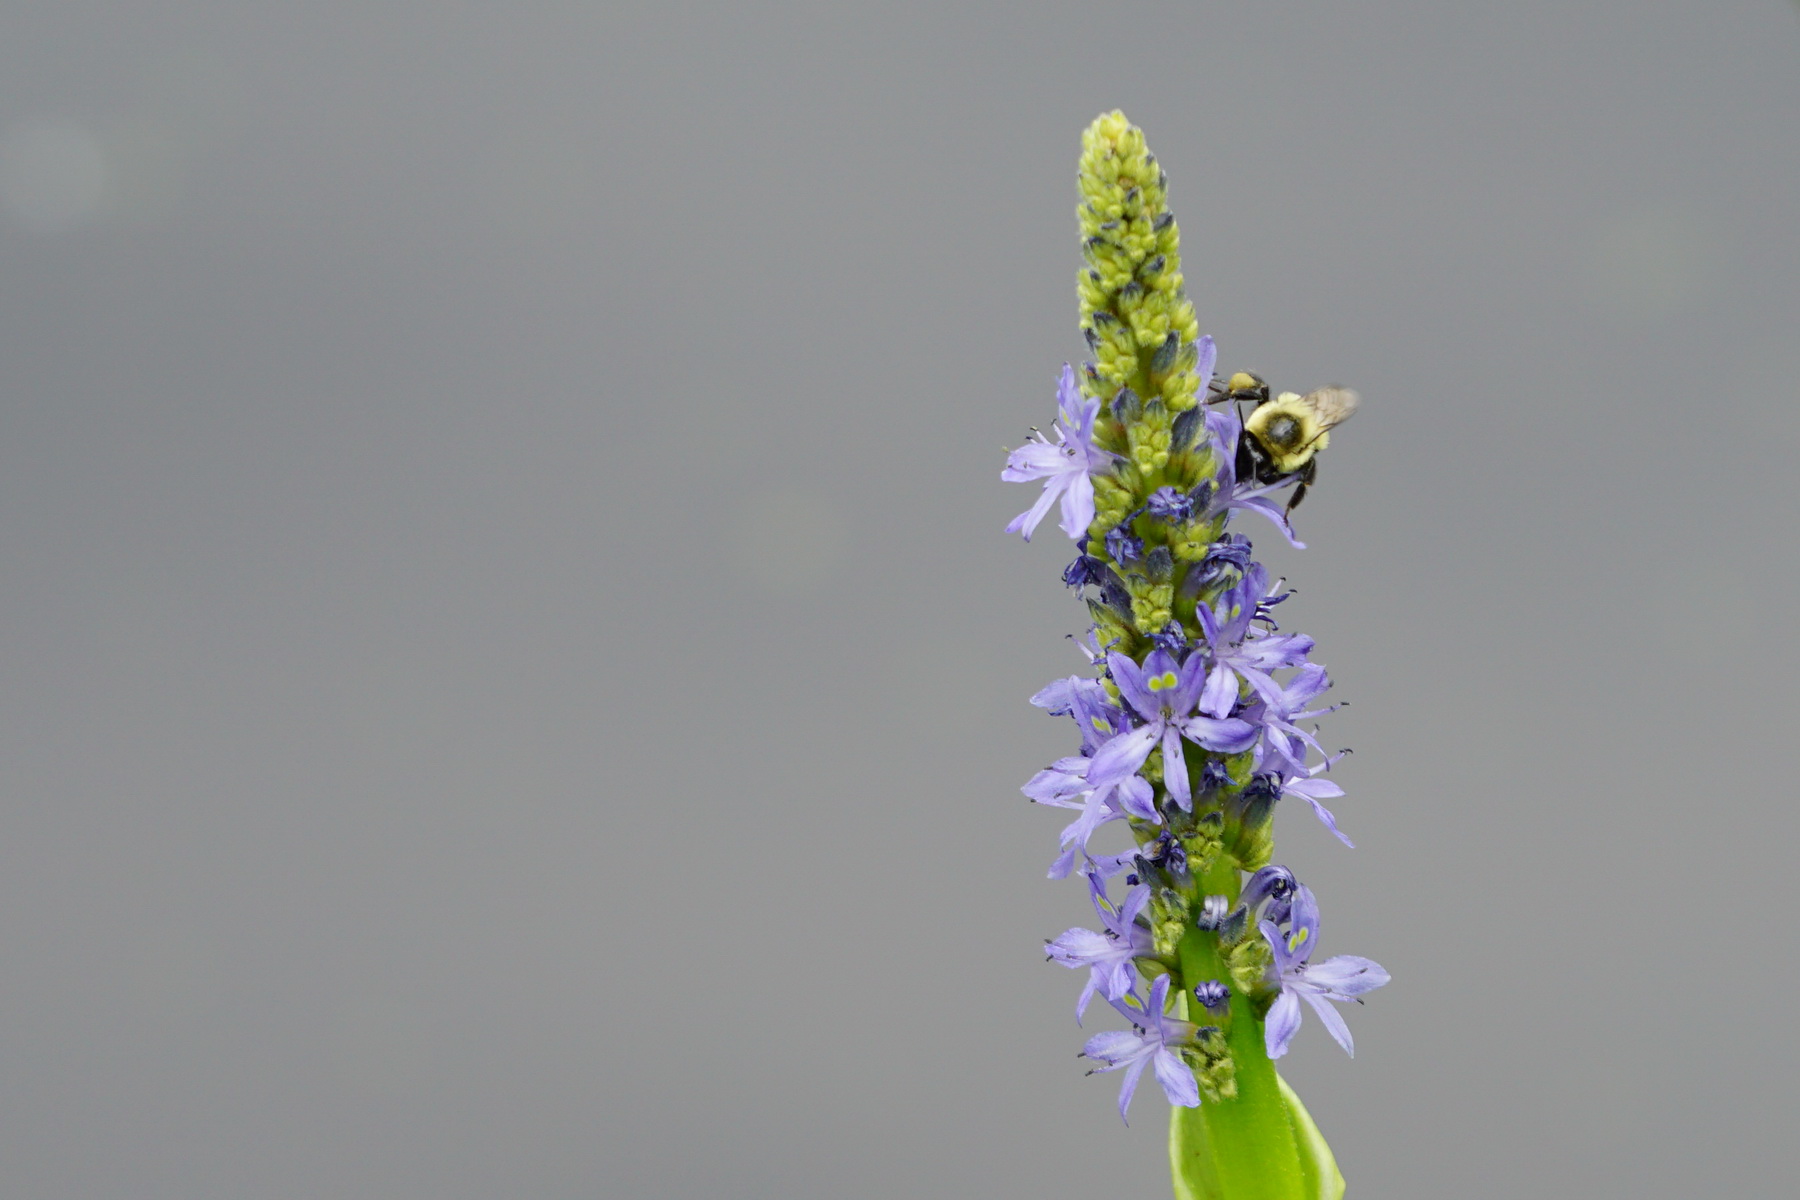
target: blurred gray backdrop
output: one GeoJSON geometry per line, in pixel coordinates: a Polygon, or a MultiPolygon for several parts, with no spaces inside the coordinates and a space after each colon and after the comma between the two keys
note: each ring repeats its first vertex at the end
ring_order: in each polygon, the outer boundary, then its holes
{"type": "Polygon", "coordinates": [[[1073,974],[1043,963],[1040,941],[1089,915],[1081,887],[1043,880],[1061,822],[1016,791],[1071,735],[1024,702],[1044,680],[1076,670],[1081,611],[1058,582],[1067,540],[1001,534],[1034,491],[997,482],[1003,451],[1050,417],[1059,364],[1076,357],[1074,166],[1084,123],[1123,106],[1170,171],[1191,292],[1223,358],[1298,390],[1336,379],[1365,393],[1300,517],[1303,554],[1245,527],[1302,593],[1289,610],[1337,679],[1348,852],[1301,811],[1282,814],[1280,855],[1321,893],[1327,950],[1377,957],[1395,981],[1354,1014],[1356,1062],[1309,1026],[1288,1065],[1359,1197],[1783,1197],[1795,1194],[1794,858],[1795,454],[1800,447],[1800,12],[1780,0],[1514,4],[433,4],[14,3],[0,17],[0,1190],[9,1199],[1166,1196],[1165,1107],[1150,1087],[1121,1128],[1115,1078],[1083,1079],[1073,974]]]}

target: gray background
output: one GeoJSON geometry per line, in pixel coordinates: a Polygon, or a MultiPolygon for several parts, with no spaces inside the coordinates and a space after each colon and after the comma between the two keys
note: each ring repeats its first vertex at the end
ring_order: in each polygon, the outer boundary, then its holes
{"type": "Polygon", "coordinates": [[[1350,382],[1367,404],[1331,447],[1295,554],[1245,527],[1302,592],[1289,611],[1337,678],[1348,852],[1301,812],[1284,811],[1279,855],[1322,895],[1326,950],[1377,957],[1396,981],[1351,1016],[1360,1056],[1351,1063],[1309,1021],[1287,1063],[1360,1197],[1793,1195],[1794,1029],[1794,453],[1800,445],[1800,12],[1776,0],[1522,4],[480,5],[10,4],[0,22],[0,1193],[11,1198],[1162,1196],[1164,1104],[1149,1088],[1122,1129],[1113,1079],[1082,1079],[1072,975],[1042,962],[1039,942],[1087,914],[1081,887],[1042,879],[1061,822],[1015,790],[1072,732],[1024,704],[1039,683],[1077,668],[1059,535],[1023,547],[1000,531],[1033,490],[998,483],[1003,450],[1050,417],[1056,370],[1079,353],[1073,294],[1077,134],[1101,109],[1124,106],[1171,172],[1191,292],[1228,368],[1255,367],[1284,387],[1350,382]]]}

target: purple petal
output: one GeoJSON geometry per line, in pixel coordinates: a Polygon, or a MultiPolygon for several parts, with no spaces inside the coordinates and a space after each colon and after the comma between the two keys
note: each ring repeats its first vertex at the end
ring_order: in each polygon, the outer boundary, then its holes
{"type": "Polygon", "coordinates": [[[1305,777],[1288,781],[1283,785],[1285,790],[1309,799],[1322,799],[1342,797],[1346,793],[1340,786],[1329,780],[1312,777],[1305,777]]]}
{"type": "Polygon", "coordinates": [[[1118,784],[1115,793],[1119,798],[1119,806],[1128,813],[1151,823],[1161,824],[1161,817],[1153,805],[1153,791],[1148,782],[1134,774],[1118,784]]]}
{"type": "MultiPolygon", "coordinates": [[[[1207,677],[1199,702],[1200,712],[1216,718],[1225,718],[1238,699],[1238,685],[1235,673],[1227,665],[1219,664],[1213,667],[1207,677]]],[[[1196,612],[1206,611],[1202,605],[1196,612]]]]}
{"type": "Polygon", "coordinates": [[[1078,998],[1075,1012],[1078,1028],[1082,1023],[1085,1011],[1098,989],[1098,979],[1096,973],[1091,972],[1078,998]]]}
{"type": "Polygon", "coordinates": [[[1291,546],[1297,549],[1306,549],[1305,543],[1298,541],[1283,509],[1263,496],[1230,501],[1229,507],[1250,509],[1264,515],[1273,522],[1291,546]]]}
{"type": "Polygon", "coordinates": [[[1207,661],[1204,655],[1191,652],[1180,668],[1177,688],[1171,703],[1171,712],[1180,715],[1186,715],[1192,711],[1199,696],[1210,677],[1207,670],[1207,661]]]}
{"type": "MultiPolygon", "coordinates": [[[[1310,804],[1317,817],[1328,829],[1336,837],[1349,848],[1355,848],[1355,844],[1337,825],[1334,814],[1315,798],[1302,792],[1295,792],[1310,804]]],[[[1297,791],[1291,787],[1285,790],[1297,791]]],[[[1337,794],[1342,794],[1340,788],[1337,794]]]]}
{"type": "Polygon", "coordinates": [[[1276,923],[1268,919],[1263,919],[1258,926],[1259,930],[1271,949],[1273,956],[1273,968],[1276,976],[1285,976],[1295,961],[1287,946],[1287,942],[1276,923]]]}
{"type": "MultiPolygon", "coordinates": [[[[1332,685],[1325,667],[1305,662],[1289,681],[1284,689],[1288,705],[1293,709],[1298,709],[1327,690],[1332,685]]],[[[1311,653],[1310,645],[1304,653],[1311,653]]]]}
{"type": "Polygon", "coordinates": [[[1223,753],[1234,754],[1249,749],[1257,740],[1260,734],[1259,728],[1237,718],[1217,719],[1196,715],[1181,722],[1182,730],[1189,738],[1205,748],[1223,753]]]}
{"type": "Polygon", "coordinates": [[[1091,478],[1086,471],[1069,476],[1062,498],[1062,518],[1061,527],[1070,538],[1078,539],[1085,535],[1095,518],[1094,490],[1091,478]]]}
{"type": "Polygon", "coordinates": [[[1119,914],[1119,919],[1122,925],[1130,925],[1147,905],[1150,897],[1150,887],[1146,884],[1133,888],[1127,896],[1119,914]]]}
{"type": "Polygon", "coordinates": [[[1191,794],[1180,732],[1173,724],[1165,729],[1162,740],[1164,781],[1170,795],[1184,812],[1192,811],[1191,794]]]}
{"type": "Polygon", "coordinates": [[[1074,709],[1076,698],[1084,684],[1092,682],[1073,675],[1048,683],[1031,697],[1029,702],[1033,705],[1044,709],[1052,715],[1070,714],[1074,709]]]}
{"type": "Polygon", "coordinates": [[[1118,782],[1137,773],[1153,748],[1161,731],[1159,721],[1115,736],[1097,750],[1090,763],[1088,777],[1089,786],[1097,788],[1118,782]]]}
{"type": "Polygon", "coordinates": [[[1134,1033],[1125,1031],[1107,1031],[1091,1036],[1084,1045],[1082,1054],[1100,1064],[1099,1070],[1114,1070],[1135,1058],[1139,1060],[1146,1056],[1146,1048],[1141,1037],[1134,1033]]]}
{"type": "Polygon", "coordinates": [[[1195,615],[1207,642],[1216,650],[1220,647],[1221,624],[1209,605],[1201,604],[1196,606],[1195,615]]]}
{"type": "Polygon", "coordinates": [[[1071,364],[1065,363],[1058,381],[1058,408],[1066,419],[1072,422],[1078,420],[1081,412],[1083,399],[1079,391],[1076,374],[1071,364]]]}
{"type": "Polygon", "coordinates": [[[1122,1121],[1128,1125],[1128,1108],[1138,1082],[1147,1060],[1147,1057],[1140,1057],[1126,1069],[1119,1102],[1119,1110],[1122,1121]]]}
{"type": "Polygon", "coordinates": [[[1212,378],[1216,366],[1217,356],[1217,349],[1213,338],[1209,335],[1202,335],[1196,344],[1197,354],[1197,362],[1194,369],[1198,379],[1198,390],[1203,396],[1212,378]]]}
{"type": "Polygon", "coordinates": [[[1156,1051],[1153,1059],[1156,1078],[1161,1085],[1168,1100],[1173,1105],[1188,1107],[1199,1107],[1200,1099],[1196,1081],[1189,1066],[1183,1062],[1167,1048],[1156,1051]]]}
{"type": "Polygon", "coordinates": [[[1269,1010],[1265,1027],[1265,1047],[1269,1058],[1276,1059],[1285,1055],[1292,1039],[1300,1026],[1301,1014],[1298,999],[1292,991],[1284,989],[1269,1010]]]}
{"type": "Polygon", "coordinates": [[[1136,982],[1136,970],[1131,959],[1123,958],[1111,962],[1095,965],[1092,977],[1099,981],[1102,992],[1109,1001],[1115,1001],[1132,991],[1136,982]]]}
{"type": "Polygon", "coordinates": [[[1286,942],[1295,963],[1305,964],[1318,944],[1320,930],[1319,910],[1312,892],[1306,885],[1300,884],[1295,889],[1289,922],[1290,930],[1286,942]]]}
{"type": "Polygon", "coordinates": [[[1059,845],[1077,847],[1084,851],[1093,833],[1103,824],[1119,818],[1119,814],[1106,803],[1101,793],[1097,791],[1088,795],[1079,817],[1063,829],[1059,838],[1059,845]]]}
{"type": "MultiPolygon", "coordinates": [[[[1236,656],[1241,663],[1263,670],[1271,670],[1300,665],[1315,647],[1315,641],[1311,636],[1302,634],[1276,634],[1247,640],[1236,656]]],[[[1295,711],[1301,704],[1295,703],[1287,706],[1287,711],[1295,711]]],[[[1308,700],[1317,695],[1316,691],[1304,696],[1308,700]]]]}
{"type": "Polygon", "coordinates": [[[1143,668],[1128,656],[1111,651],[1107,656],[1108,669],[1124,700],[1144,719],[1149,720],[1160,715],[1161,708],[1160,701],[1146,687],[1146,677],[1154,673],[1148,664],[1155,661],[1154,653],[1143,668]]]}
{"type": "Polygon", "coordinates": [[[1007,467],[1003,469],[1002,480],[1006,482],[1028,482],[1062,473],[1066,468],[1068,457],[1061,447],[1043,441],[1033,440],[1009,453],[1007,467]]]}
{"type": "Polygon", "coordinates": [[[1034,531],[1057,498],[1066,480],[1062,478],[1053,478],[1045,484],[1043,492],[1031,508],[1017,517],[1004,528],[1006,533],[1021,533],[1025,541],[1029,542],[1034,531]]]}
{"type": "Polygon", "coordinates": [[[1090,785],[1079,775],[1052,767],[1038,772],[1020,789],[1024,795],[1036,802],[1065,807],[1077,807],[1074,798],[1091,789],[1090,785]]]}
{"type": "Polygon", "coordinates": [[[1119,946],[1115,940],[1101,933],[1075,926],[1045,945],[1051,960],[1070,968],[1091,966],[1097,960],[1112,956],[1119,946]]]}
{"type": "Polygon", "coordinates": [[[1352,1057],[1354,1053],[1352,1036],[1346,1022],[1331,1001],[1317,993],[1309,991],[1302,993],[1303,997],[1314,1010],[1338,1044],[1352,1057]]]}
{"type": "Polygon", "coordinates": [[[1377,989],[1390,982],[1391,976],[1375,961],[1358,956],[1339,955],[1317,964],[1309,965],[1305,973],[1305,980],[1340,996],[1353,998],[1377,989]]]}

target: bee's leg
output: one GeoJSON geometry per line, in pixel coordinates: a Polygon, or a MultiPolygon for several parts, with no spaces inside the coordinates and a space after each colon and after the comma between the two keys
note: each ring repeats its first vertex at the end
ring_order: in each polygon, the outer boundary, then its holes
{"type": "Polygon", "coordinates": [[[1317,470],[1317,461],[1316,457],[1307,462],[1298,475],[1299,481],[1288,501],[1285,512],[1289,514],[1300,505],[1310,485],[1316,480],[1317,470]]]}

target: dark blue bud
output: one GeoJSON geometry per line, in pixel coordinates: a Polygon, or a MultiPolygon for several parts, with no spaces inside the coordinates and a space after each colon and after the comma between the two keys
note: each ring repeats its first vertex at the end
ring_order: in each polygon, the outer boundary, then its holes
{"type": "Polygon", "coordinates": [[[1248,827],[1259,827],[1271,818],[1274,806],[1281,794],[1281,782],[1275,775],[1259,774],[1254,777],[1234,802],[1240,821],[1248,827]]]}
{"type": "Polygon", "coordinates": [[[1223,982],[1216,980],[1205,980],[1196,985],[1194,989],[1195,998],[1206,1010],[1221,1011],[1229,1004],[1230,990],[1223,982]]]}
{"type": "Polygon", "coordinates": [[[1110,407],[1114,415],[1120,422],[1129,424],[1138,420],[1142,413],[1142,401],[1130,387],[1122,387],[1114,398],[1110,407]]]}
{"type": "MultiPolygon", "coordinates": [[[[1171,428],[1171,454],[1177,454],[1185,450],[1193,441],[1203,419],[1200,407],[1196,406],[1176,415],[1171,428]]],[[[1170,334],[1171,340],[1176,335],[1170,334]]]]}
{"type": "Polygon", "coordinates": [[[1174,562],[1172,552],[1167,545],[1159,545],[1150,550],[1145,559],[1146,573],[1153,582],[1165,582],[1173,576],[1174,562]]]}
{"type": "MultiPolygon", "coordinates": [[[[1180,348],[1180,339],[1178,333],[1170,332],[1159,346],[1152,359],[1151,370],[1159,374],[1167,372],[1174,363],[1180,348]]],[[[1163,258],[1160,254],[1154,261],[1156,271],[1160,272],[1163,268],[1163,258]]],[[[1193,413],[1199,413],[1197,407],[1186,411],[1193,413]]]]}
{"type": "Polygon", "coordinates": [[[1189,502],[1194,512],[1199,513],[1205,513],[1210,508],[1215,491],[1215,486],[1212,480],[1206,480],[1194,488],[1189,494],[1189,502]]]}
{"type": "Polygon", "coordinates": [[[1127,886],[1134,887],[1138,886],[1141,881],[1139,876],[1134,872],[1126,875],[1125,880],[1127,886]]]}
{"type": "Polygon", "coordinates": [[[1229,789],[1232,785],[1232,780],[1223,762],[1217,759],[1209,758],[1202,769],[1200,780],[1200,789],[1203,794],[1229,789]]]}

